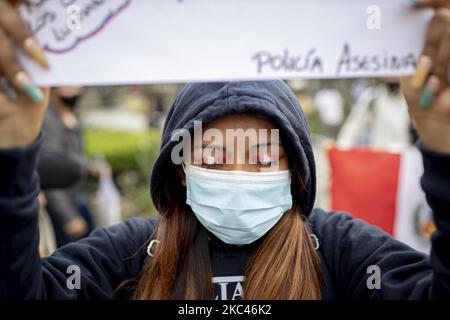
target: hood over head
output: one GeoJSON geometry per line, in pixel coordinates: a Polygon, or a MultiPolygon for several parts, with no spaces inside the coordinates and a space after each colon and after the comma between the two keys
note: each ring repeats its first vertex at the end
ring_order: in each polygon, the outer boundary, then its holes
{"type": "Polygon", "coordinates": [[[171,150],[180,141],[170,141],[174,130],[184,128],[193,134],[194,128],[194,121],[202,121],[203,126],[218,118],[234,113],[243,112],[255,112],[267,117],[275,123],[286,138],[284,144],[289,144],[297,163],[301,165],[300,171],[306,188],[301,194],[302,204],[301,202],[302,213],[307,216],[312,210],[314,204],[316,188],[316,179],[315,164],[308,125],[304,114],[292,90],[281,80],[273,81],[222,82],[210,83],[195,83],[187,84],[179,93],[168,114],[164,128],[160,153],[154,164],[151,177],[151,195],[157,209],[160,205],[167,206],[168,197],[163,193],[167,190],[166,185],[172,183],[167,175],[167,165],[171,163],[171,150]],[[160,192],[163,199],[161,203],[157,202],[160,192]]]}

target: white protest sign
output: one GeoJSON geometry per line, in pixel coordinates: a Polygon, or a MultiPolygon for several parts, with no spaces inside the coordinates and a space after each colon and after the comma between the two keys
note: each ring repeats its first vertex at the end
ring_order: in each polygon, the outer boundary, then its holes
{"type": "Polygon", "coordinates": [[[44,71],[21,55],[21,59],[37,83],[43,85],[88,84],[116,84],[284,78],[334,78],[410,75],[423,45],[426,27],[433,12],[412,9],[409,0],[258,0],[29,0],[30,5],[21,7],[21,14],[46,50],[51,66],[51,71],[44,71]]]}

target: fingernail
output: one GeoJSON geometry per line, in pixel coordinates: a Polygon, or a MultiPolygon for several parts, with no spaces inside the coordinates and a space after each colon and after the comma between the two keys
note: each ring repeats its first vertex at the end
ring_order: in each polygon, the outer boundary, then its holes
{"type": "Polygon", "coordinates": [[[421,4],[424,4],[424,1],[422,0],[409,0],[411,6],[415,7],[421,4]]]}
{"type": "Polygon", "coordinates": [[[432,63],[431,59],[427,56],[421,56],[416,67],[416,71],[411,81],[411,86],[416,89],[418,89],[422,87],[431,69],[432,63]]]}
{"type": "Polygon", "coordinates": [[[39,103],[43,101],[44,97],[44,95],[42,91],[35,85],[33,83],[29,77],[25,72],[21,71],[16,74],[15,79],[17,87],[19,87],[30,99],[36,103],[39,103]]]}
{"type": "Polygon", "coordinates": [[[450,65],[447,70],[447,82],[450,83],[450,65]]]}
{"type": "Polygon", "coordinates": [[[427,82],[427,83],[422,93],[422,95],[419,103],[420,107],[424,108],[428,108],[432,103],[434,99],[434,97],[439,88],[439,79],[435,76],[431,76],[427,82]]]}
{"type": "Polygon", "coordinates": [[[37,42],[34,38],[30,37],[31,38],[28,38],[24,41],[23,46],[24,50],[40,65],[45,69],[49,69],[49,64],[47,58],[37,42]]]}
{"type": "Polygon", "coordinates": [[[13,87],[7,79],[3,78],[0,80],[1,84],[1,85],[4,91],[7,95],[9,99],[13,101],[17,101],[18,100],[18,96],[16,92],[13,87]]]}

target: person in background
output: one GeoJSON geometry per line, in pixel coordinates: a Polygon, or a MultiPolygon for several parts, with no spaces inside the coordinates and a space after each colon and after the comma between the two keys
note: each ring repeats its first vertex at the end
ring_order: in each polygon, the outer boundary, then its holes
{"type": "Polygon", "coordinates": [[[338,132],[340,126],[343,120],[344,113],[343,109],[344,109],[342,96],[338,90],[332,86],[331,82],[325,82],[324,88],[317,92],[314,98],[314,104],[317,110],[323,126],[323,134],[330,138],[335,139],[338,132]]]}
{"type": "Polygon", "coordinates": [[[344,123],[338,136],[337,145],[348,148],[356,146],[365,145],[378,149],[387,149],[393,151],[397,151],[402,150],[411,145],[410,128],[411,125],[406,102],[400,90],[400,83],[398,78],[385,78],[383,84],[366,89],[360,96],[351,110],[350,114],[344,123]]]}
{"type": "Polygon", "coordinates": [[[155,128],[162,129],[163,127],[166,114],[164,106],[164,100],[162,96],[160,95],[155,95],[155,105],[153,109],[151,111],[148,116],[149,118],[149,127],[151,128],[155,128]]]}
{"type": "Polygon", "coordinates": [[[46,138],[42,148],[41,155],[48,153],[55,152],[66,155],[79,164],[81,170],[80,179],[70,187],[51,189],[45,192],[46,204],[46,208],[53,222],[58,247],[87,235],[94,228],[94,224],[90,208],[85,194],[83,188],[86,176],[90,174],[98,177],[98,169],[96,165],[92,165],[84,156],[81,128],[75,110],[83,89],[82,87],[60,87],[54,89],[50,98],[49,107],[45,115],[43,126],[46,138]]]}
{"type": "Polygon", "coordinates": [[[40,237],[39,246],[39,253],[42,258],[50,255],[55,251],[57,246],[55,236],[53,224],[46,209],[46,202],[45,191],[49,191],[53,189],[59,189],[68,188],[82,179],[83,168],[80,163],[72,159],[70,156],[63,153],[52,151],[40,151],[37,169],[40,180],[41,191],[39,195],[39,233],[40,237]]]}
{"type": "Polygon", "coordinates": [[[363,92],[367,91],[366,90],[370,85],[368,79],[363,78],[359,78],[354,80],[353,79],[350,89],[350,108],[353,106],[363,92]]]}

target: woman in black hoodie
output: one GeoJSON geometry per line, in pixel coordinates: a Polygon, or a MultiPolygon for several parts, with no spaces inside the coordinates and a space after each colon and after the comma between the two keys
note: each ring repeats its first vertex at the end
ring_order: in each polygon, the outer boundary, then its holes
{"type": "Polygon", "coordinates": [[[307,123],[294,95],[282,81],[274,81],[189,84],[180,92],[172,107],[165,124],[161,151],[152,171],[151,195],[160,215],[151,219],[133,218],[122,224],[95,231],[87,238],[60,248],[51,257],[40,259],[37,248],[39,235],[37,229],[39,181],[36,171],[36,155],[44,137],[40,134],[43,115],[48,101],[48,89],[41,91],[33,85],[17,63],[6,33],[25,45],[23,49],[45,67],[45,60],[12,8],[4,1],[0,2],[0,26],[0,71],[15,88],[15,93],[6,81],[0,100],[0,297],[30,299],[109,299],[116,298],[157,299],[435,299],[450,298],[450,96],[447,74],[450,57],[450,35],[442,37],[450,25],[450,10],[438,10],[429,28],[426,45],[414,79],[404,79],[403,89],[421,141],[419,145],[424,161],[422,185],[434,214],[437,230],[433,235],[431,256],[424,255],[397,241],[382,231],[346,214],[313,209],[315,194],[315,166],[307,123]],[[243,153],[234,152],[238,140],[248,134],[243,153]]]}

